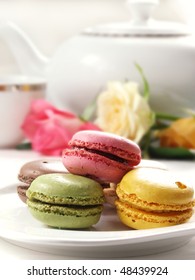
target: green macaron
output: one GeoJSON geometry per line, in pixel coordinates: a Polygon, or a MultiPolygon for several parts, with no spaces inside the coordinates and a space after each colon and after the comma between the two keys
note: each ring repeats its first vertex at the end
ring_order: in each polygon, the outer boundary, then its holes
{"type": "Polygon", "coordinates": [[[27,202],[28,207],[32,215],[41,222],[52,227],[72,229],[86,228],[95,224],[99,221],[103,208],[104,198],[103,189],[99,183],[91,179],[76,175],[70,174],[57,174],[48,174],[37,177],[31,184],[27,192],[28,201],[27,202]]]}

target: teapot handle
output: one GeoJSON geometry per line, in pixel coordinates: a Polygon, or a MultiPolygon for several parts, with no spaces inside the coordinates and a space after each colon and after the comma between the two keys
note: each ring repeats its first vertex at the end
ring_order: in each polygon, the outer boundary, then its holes
{"type": "Polygon", "coordinates": [[[34,76],[45,77],[46,67],[49,61],[49,59],[41,53],[26,34],[14,23],[10,21],[0,21],[0,40],[3,40],[8,46],[17,63],[22,74],[27,75],[34,76]]]}

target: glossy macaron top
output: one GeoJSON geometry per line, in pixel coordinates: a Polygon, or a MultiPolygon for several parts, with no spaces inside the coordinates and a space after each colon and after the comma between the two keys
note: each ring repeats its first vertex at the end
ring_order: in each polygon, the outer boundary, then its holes
{"type": "Polygon", "coordinates": [[[141,160],[141,151],[138,145],[132,141],[123,137],[121,137],[115,134],[98,131],[93,131],[88,130],[84,131],[80,131],[74,134],[69,144],[72,147],[83,148],[91,150],[98,151],[102,153],[107,153],[125,160],[130,164],[133,166],[134,165],[138,165],[141,160]]]}
{"type": "Polygon", "coordinates": [[[22,166],[21,167],[19,171],[18,178],[21,181],[29,184],[37,177],[44,174],[57,173],[66,173],[67,171],[62,162],[60,159],[44,159],[40,160],[35,160],[27,162],[22,166]]]}
{"type": "Polygon", "coordinates": [[[176,178],[170,172],[166,170],[150,168],[136,168],[125,175],[118,186],[118,195],[121,196],[124,194],[126,195],[135,194],[138,199],[145,201],[149,203],[170,204],[174,205],[175,204],[186,204],[192,202],[193,200],[194,191],[193,188],[188,186],[181,182],[176,178]]]}
{"type": "Polygon", "coordinates": [[[37,200],[49,203],[59,204],[78,205],[96,205],[104,203],[104,198],[103,191],[101,185],[97,182],[91,179],[76,175],[70,174],[57,174],[53,173],[55,174],[50,174],[42,175],[38,177],[32,182],[30,187],[27,191],[27,197],[31,200],[37,200]]]}

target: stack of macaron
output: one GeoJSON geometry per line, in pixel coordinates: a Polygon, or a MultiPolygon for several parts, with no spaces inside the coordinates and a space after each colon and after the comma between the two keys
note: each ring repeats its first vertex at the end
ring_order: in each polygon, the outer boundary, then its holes
{"type": "MultiPolygon", "coordinates": [[[[141,159],[141,151],[139,146],[131,140],[109,133],[98,131],[92,131],[88,130],[75,133],[69,143],[69,147],[63,150],[60,169],[54,171],[52,167],[47,172],[43,171],[34,172],[38,168],[33,165],[34,173],[33,179],[27,187],[27,203],[30,211],[35,218],[47,225],[59,228],[69,228],[76,229],[89,227],[97,223],[101,216],[104,202],[108,202],[115,205],[118,216],[122,222],[129,227],[137,229],[142,229],[174,225],[186,222],[192,216],[194,204],[193,189],[183,184],[177,180],[173,182],[167,170],[160,164],[155,167],[155,164],[150,162],[146,164],[141,159]]],[[[18,176],[22,181],[29,176],[18,176]]]]}
{"type": "MultiPolygon", "coordinates": [[[[27,196],[27,205],[32,215],[37,219],[47,225],[60,228],[84,228],[96,224],[99,220],[102,212],[106,194],[111,192],[104,192],[103,186],[109,186],[110,183],[118,183],[127,172],[140,163],[141,159],[141,151],[138,145],[131,141],[113,134],[96,131],[80,131],[73,136],[69,144],[70,148],[64,149],[62,159],[64,167],[57,170],[52,168],[45,170],[42,165],[45,164],[45,161],[41,162],[41,166],[37,162],[25,164],[20,171],[19,179],[28,183],[25,187],[25,191],[27,196]]],[[[113,190],[115,197],[117,192],[113,190]]],[[[22,201],[26,201],[25,195],[22,201]]],[[[18,193],[21,195],[18,187],[18,193]]]]}

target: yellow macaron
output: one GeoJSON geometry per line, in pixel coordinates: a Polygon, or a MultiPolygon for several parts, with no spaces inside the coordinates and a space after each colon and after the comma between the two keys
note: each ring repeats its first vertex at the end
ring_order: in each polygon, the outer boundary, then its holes
{"type": "Polygon", "coordinates": [[[194,196],[194,191],[192,187],[187,186],[183,183],[175,179],[169,171],[161,169],[147,168],[138,168],[128,172],[117,186],[116,191],[118,198],[115,203],[119,217],[124,224],[135,229],[144,229],[162,227],[180,224],[185,222],[192,216],[195,203],[193,196],[194,196]]]}

